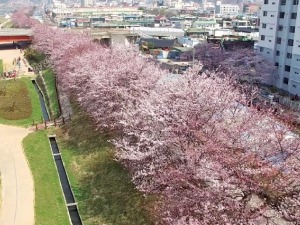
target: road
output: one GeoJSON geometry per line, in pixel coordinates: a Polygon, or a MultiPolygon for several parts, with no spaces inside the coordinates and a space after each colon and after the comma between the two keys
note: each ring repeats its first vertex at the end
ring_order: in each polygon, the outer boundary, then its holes
{"type": "Polygon", "coordinates": [[[33,179],[22,148],[22,140],[28,135],[29,131],[28,129],[9,126],[4,125],[0,125],[0,167],[2,191],[2,204],[0,208],[0,225],[34,225],[34,188],[33,179]]]}

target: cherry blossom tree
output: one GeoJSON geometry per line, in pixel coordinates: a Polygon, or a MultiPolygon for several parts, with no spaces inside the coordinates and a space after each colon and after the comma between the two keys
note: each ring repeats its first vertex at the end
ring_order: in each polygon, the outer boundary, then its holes
{"type": "Polygon", "coordinates": [[[138,52],[128,48],[122,47],[104,48],[99,46],[98,48],[92,49],[79,57],[76,57],[73,61],[73,67],[65,75],[64,81],[69,85],[71,92],[77,96],[78,101],[93,117],[97,122],[98,126],[106,130],[112,130],[120,129],[118,121],[118,118],[122,117],[120,110],[127,107],[128,103],[136,104],[137,96],[145,96],[155,83],[160,76],[162,72],[158,67],[154,61],[147,61],[140,57],[138,52]]]}
{"type": "MultiPolygon", "coordinates": [[[[229,59],[227,53],[220,55],[219,64],[211,65],[214,58],[209,55],[209,60],[193,67],[184,75],[169,74],[163,70],[153,61],[140,57],[138,51],[122,46],[103,47],[92,42],[88,34],[75,34],[63,30],[37,25],[34,29],[34,47],[46,54],[60,82],[69,94],[94,120],[100,132],[109,133],[116,148],[116,158],[128,169],[137,188],[146,193],[154,193],[161,197],[161,204],[158,204],[156,210],[166,224],[270,224],[272,213],[284,221],[293,224],[300,220],[299,155],[300,138],[293,133],[288,125],[281,123],[266,112],[247,107],[247,96],[241,91],[238,77],[245,75],[245,71],[260,71],[247,60],[237,63],[229,59]],[[256,195],[260,203],[253,204],[256,195]]],[[[250,54],[248,60],[255,56],[250,54]]]]}
{"type": "Polygon", "coordinates": [[[226,78],[221,78],[217,75],[197,77],[195,72],[190,71],[186,76],[175,77],[165,76],[147,99],[141,102],[138,107],[129,107],[125,110],[123,123],[125,135],[115,141],[116,146],[121,150],[117,153],[119,159],[132,171],[134,182],[140,190],[157,193],[165,197],[162,206],[165,217],[165,221],[169,224],[252,224],[264,220],[265,212],[274,208],[287,220],[296,222],[300,217],[296,208],[300,207],[299,200],[299,182],[297,178],[299,174],[299,149],[300,139],[286,128],[267,115],[258,113],[255,109],[245,107],[242,103],[245,98],[231,84],[233,80],[226,78]],[[254,194],[264,199],[264,203],[257,208],[251,207],[249,203],[254,194]],[[293,203],[287,206],[285,202],[293,199],[293,203]],[[283,196],[288,196],[288,200],[284,200],[283,196]],[[282,212],[281,205],[286,207],[282,212]],[[295,184],[292,189],[291,183],[295,184]]]}
{"type": "MultiPolygon", "coordinates": [[[[205,44],[200,44],[195,47],[194,51],[194,56],[196,60],[200,61],[203,65],[203,70],[216,71],[221,71],[228,75],[240,80],[247,81],[250,83],[256,82],[271,84],[274,82],[275,68],[274,64],[269,60],[264,58],[260,55],[252,50],[253,49],[243,48],[237,49],[233,51],[225,51],[221,49],[219,45],[217,45],[210,43],[205,44]]],[[[193,52],[191,51],[184,54],[183,57],[187,58],[192,60],[193,56],[193,52]]]]}
{"type": "Polygon", "coordinates": [[[153,60],[146,60],[139,56],[139,52],[135,50],[121,46],[115,46],[111,48],[106,48],[94,43],[88,34],[75,34],[71,32],[44,26],[35,26],[34,31],[35,35],[33,40],[34,48],[46,54],[57,75],[59,83],[69,92],[73,95],[82,107],[86,109],[97,122],[100,127],[105,130],[115,130],[121,128],[117,126],[117,119],[119,111],[122,107],[126,107],[127,101],[136,101],[135,97],[141,95],[145,95],[160,76],[162,72],[153,60]]]}
{"type": "Polygon", "coordinates": [[[200,61],[203,66],[202,69],[205,70],[214,71],[218,69],[223,61],[226,59],[226,55],[224,51],[221,50],[219,45],[216,45],[211,43],[208,43],[204,44],[199,44],[195,47],[193,51],[190,51],[183,53],[182,58],[184,59],[193,60],[193,56],[195,61],[200,61]]]}
{"type": "Polygon", "coordinates": [[[248,81],[249,83],[254,82],[258,82],[268,84],[273,84],[275,77],[275,72],[276,68],[274,65],[274,63],[269,60],[264,58],[259,54],[255,52],[251,49],[246,48],[242,48],[235,51],[232,51],[228,53],[226,58],[221,62],[221,69],[225,71],[228,67],[232,75],[241,80],[248,81]]]}
{"type": "Polygon", "coordinates": [[[29,15],[32,9],[30,8],[25,8],[21,9],[12,14],[11,19],[11,20],[15,27],[22,28],[29,28],[39,23],[38,21],[29,17],[29,15]]]}

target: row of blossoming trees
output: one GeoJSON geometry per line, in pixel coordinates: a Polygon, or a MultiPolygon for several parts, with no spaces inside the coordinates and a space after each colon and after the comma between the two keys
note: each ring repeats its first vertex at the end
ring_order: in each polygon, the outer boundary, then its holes
{"type": "Polygon", "coordinates": [[[88,34],[78,34],[41,25],[34,25],[33,47],[46,55],[57,76],[58,80],[69,94],[94,120],[100,132],[110,135],[110,141],[116,146],[116,158],[128,169],[137,188],[146,193],[158,194],[160,200],[154,210],[165,224],[208,224],[267,224],[273,222],[296,224],[300,219],[300,193],[299,178],[300,168],[299,137],[291,132],[288,126],[281,124],[265,112],[258,111],[243,104],[247,100],[241,89],[239,84],[221,71],[205,73],[201,64],[197,64],[184,75],[172,74],[160,69],[159,65],[154,61],[141,57],[136,50],[122,46],[103,47],[93,42],[88,34]]]}

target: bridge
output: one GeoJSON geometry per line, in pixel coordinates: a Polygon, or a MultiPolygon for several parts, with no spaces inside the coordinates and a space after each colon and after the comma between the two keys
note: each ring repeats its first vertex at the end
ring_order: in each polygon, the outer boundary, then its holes
{"type": "Polygon", "coordinates": [[[0,31],[0,44],[3,43],[23,42],[31,42],[32,38],[32,31],[29,29],[24,29],[6,28],[1,28],[0,31]]]}

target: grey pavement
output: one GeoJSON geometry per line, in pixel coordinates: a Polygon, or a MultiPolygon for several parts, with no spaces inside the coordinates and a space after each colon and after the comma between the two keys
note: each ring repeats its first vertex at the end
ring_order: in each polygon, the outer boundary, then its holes
{"type": "Polygon", "coordinates": [[[9,126],[4,125],[0,125],[0,165],[2,193],[2,201],[0,209],[0,225],[34,225],[34,188],[33,179],[26,159],[22,147],[22,139],[28,135],[29,131],[28,129],[9,126]]]}

